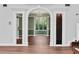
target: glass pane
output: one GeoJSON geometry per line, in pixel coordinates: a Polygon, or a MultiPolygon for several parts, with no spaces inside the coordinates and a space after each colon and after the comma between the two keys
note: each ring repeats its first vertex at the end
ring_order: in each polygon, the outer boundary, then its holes
{"type": "Polygon", "coordinates": [[[47,30],[47,19],[48,21],[47,17],[44,17],[44,30],[47,30]]]}
{"type": "Polygon", "coordinates": [[[28,30],[29,32],[28,33],[29,35],[33,35],[34,33],[34,31],[32,30],[28,30]]]}
{"type": "MultiPolygon", "coordinates": [[[[49,21],[48,16],[40,16],[38,17],[37,15],[35,22],[36,22],[36,26],[35,24],[36,28],[36,29],[35,33],[40,35],[45,34],[47,35],[47,32],[46,31],[50,30],[46,28],[50,28],[47,26],[49,25],[48,21],[48,19],[49,21]]],[[[49,32],[48,33],[49,35],[49,32]]]]}
{"type": "Polygon", "coordinates": [[[28,35],[33,35],[34,33],[34,17],[30,16],[28,22],[28,35]]]}
{"type": "Polygon", "coordinates": [[[42,16],[40,17],[36,17],[39,19],[36,19],[36,30],[46,30],[47,28],[47,20],[48,20],[46,16],[42,16]]]}
{"type": "Polygon", "coordinates": [[[35,22],[36,20],[36,25],[35,23],[36,27],[36,31],[37,30],[39,29],[38,24],[39,26],[39,20],[38,22],[39,18],[37,16],[35,22]]]}
{"type": "Polygon", "coordinates": [[[45,20],[43,16],[42,15],[42,20],[41,18],[42,24],[42,30],[44,30],[44,22],[45,24],[44,20],[45,20]]]}

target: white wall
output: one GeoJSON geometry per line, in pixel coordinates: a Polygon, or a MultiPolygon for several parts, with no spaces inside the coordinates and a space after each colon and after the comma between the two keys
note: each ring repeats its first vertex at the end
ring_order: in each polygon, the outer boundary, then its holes
{"type": "Polygon", "coordinates": [[[12,23],[13,18],[12,15],[12,11],[8,8],[4,8],[0,7],[0,44],[8,44],[13,43],[13,29],[12,25],[14,24],[9,25],[10,20],[12,23]]]}
{"type": "MultiPolygon", "coordinates": [[[[13,26],[13,22],[14,18],[13,15],[14,9],[16,11],[20,10],[18,11],[26,11],[26,12],[30,9],[38,6],[40,5],[27,5],[26,4],[24,5],[8,5],[8,7],[7,8],[3,8],[1,4],[0,7],[0,44],[16,44],[14,43],[13,32],[14,31],[13,28],[14,28],[13,26]],[[7,22],[11,21],[11,25],[9,25],[9,23],[7,22]]],[[[52,13],[53,15],[54,11],[64,11],[65,13],[65,20],[66,30],[65,34],[66,32],[65,36],[66,34],[65,38],[66,36],[65,45],[70,45],[70,42],[76,39],[77,34],[76,33],[76,25],[79,21],[79,15],[76,16],[76,13],[79,13],[79,6],[78,8],[79,5],[71,5],[70,7],[66,7],[63,5],[57,5],[53,4],[55,5],[41,5],[40,6],[46,8],[48,8],[52,13]]]]}

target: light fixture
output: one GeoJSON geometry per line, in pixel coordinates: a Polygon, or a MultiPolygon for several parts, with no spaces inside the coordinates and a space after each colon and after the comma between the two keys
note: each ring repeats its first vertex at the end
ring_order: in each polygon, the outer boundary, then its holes
{"type": "Polygon", "coordinates": [[[66,7],[69,7],[71,5],[69,4],[65,4],[66,7]]]}
{"type": "Polygon", "coordinates": [[[3,7],[7,7],[7,4],[3,4],[3,7]]]}

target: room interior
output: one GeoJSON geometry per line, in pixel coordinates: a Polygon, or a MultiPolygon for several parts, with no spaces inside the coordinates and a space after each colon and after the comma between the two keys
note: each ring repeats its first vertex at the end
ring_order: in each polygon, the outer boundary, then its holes
{"type": "Polygon", "coordinates": [[[27,53],[30,54],[28,53],[37,54],[79,54],[79,8],[79,4],[0,4],[0,25],[1,23],[0,28],[1,28],[0,31],[0,53],[24,53],[22,54],[27,53]]]}

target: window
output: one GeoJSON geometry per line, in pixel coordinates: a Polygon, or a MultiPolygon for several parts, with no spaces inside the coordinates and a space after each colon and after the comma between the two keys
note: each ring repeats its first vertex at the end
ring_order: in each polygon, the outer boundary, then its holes
{"type": "Polygon", "coordinates": [[[34,17],[30,16],[29,15],[28,27],[28,34],[30,35],[34,35],[34,17]]]}
{"type": "Polygon", "coordinates": [[[38,16],[32,15],[30,17],[29,15],[28,28],[28,34],[31,35],[49,35],[49,30],[50,32],[49,25],[49,15],[38,16]]]}
{"type": "Polygon", "coordinates": [[[35,35],[48,35],[48,25],[49,21],[48,23],[49,16],[40,16],[36,17],[36,19],[35,24],[36,22],[35,27],[35,35]]]}

